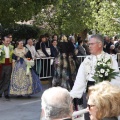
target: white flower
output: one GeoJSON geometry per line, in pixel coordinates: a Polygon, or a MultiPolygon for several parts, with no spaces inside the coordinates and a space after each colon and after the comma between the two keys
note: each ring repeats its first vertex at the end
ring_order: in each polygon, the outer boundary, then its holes
{"type": "Polygon", "coordinates": [[[110,72],[109,68],[108,70],[107,68],[107,72],[110,72]]]}
{"type": "Polygon", "coordinates": [[[103,75],[101,74],[98,76],[103,77],[103,75]]]}
{"type": "Polygon", "coordinates": [[[109,62],[106,64],[109,66],[111,66],[111,63],[109,62]]]}
{"type": "Polygon", "coordinates": [[[97,71],[97,73],[100,73],[100,71],[97,71]]]}
{"type": "Polygon", "coordinates": [[[105,72],[105,76],[108,76],[108,72],[105,72]]]}
{"type": "Polygon", "coordinates": [[[104,64],[103,62],[103,66],[106,66],[105,62],[104,64]]]}
{"type": "Polygon", "coordinates": [[[101,69],[100,72],[103,73],[106,71],[103,69],[101,69]]]}
{"type": "Polygon", "coordinates": [[[100,62],[98,62],[97,64],[99,67],[100,63],[100,62]]]}

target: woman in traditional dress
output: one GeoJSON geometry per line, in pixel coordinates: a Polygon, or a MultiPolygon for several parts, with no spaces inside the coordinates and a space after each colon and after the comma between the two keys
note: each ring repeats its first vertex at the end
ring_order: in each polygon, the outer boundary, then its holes
{"type": "Polygon", "coordinates": [[[61,38],[60,42],[58,43],[58,47],[60,51],[60,55],[57,55],[59,56],[55,58],[55,61],[54,66],[55,66],[53,79],[52,84],[52,86],[60,86],[65,88],[69,90],[71,90],[71,89],[73,85],[76,74],[76,67],[74,59],[73,55],[74,56],[73,50],[74,48],[70,42],[68,42],[67,38],[64,34],[61,38]]]}
{"type": "MultiPolygon", "coordinates": [[[[33,73],[32,67],[31,62],[33,65],[33,61],[28,61],[27,59],[27,55],[26,57],[28,50],[24,47],[23,46],[23,41],[19,41],[17,44],[17,48],[15,48],[13,56],[13,69],[11,79],[10,90],[10,94],[13,95],[21,96],[30,95],[41,91],[42,88],[41,85],[39,78],[35,73],[33,73]]],[[[28,59],[30,60],[30,58],[28,59]]]]}

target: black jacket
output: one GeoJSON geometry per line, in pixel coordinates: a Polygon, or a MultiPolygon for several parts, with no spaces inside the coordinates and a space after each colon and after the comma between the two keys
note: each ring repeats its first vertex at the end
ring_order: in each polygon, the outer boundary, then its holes
{"type": "Polygon", "coordinates": [[[57,56],[59,53],[59,51],[57,47],[55,48],[52,44],[50,47],[51,55],[51,57],[57,57],[57,56]]]}

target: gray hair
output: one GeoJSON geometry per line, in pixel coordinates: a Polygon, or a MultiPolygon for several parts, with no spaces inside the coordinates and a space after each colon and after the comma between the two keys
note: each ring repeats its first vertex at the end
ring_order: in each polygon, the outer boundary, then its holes
{"type": "Polygon", "coordinates": [[[55,119],[64,118],[70,116],[71,116],[71,110],[70,108],[72,103],[70,95],[68,91],[68,90],[65,89],[60,87],[53,87],[51,88],[50,88],[44,92],[41,98],[42,100],[41,104],[45,114],[45,118],[48,120],[55,119]]]}
{"type": "Polygon", "coordinates": [[[96,35],[93,35],[89,38],[94,38],[99,42],[101,42],[104,46],[104,40],[102,36],[98,34],[94,34],[96,35]]]}

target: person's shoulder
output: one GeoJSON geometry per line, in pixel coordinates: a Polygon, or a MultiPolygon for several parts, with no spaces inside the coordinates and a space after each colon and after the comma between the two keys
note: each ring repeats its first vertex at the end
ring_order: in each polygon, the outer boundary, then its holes
{"type": "Polygon", "coordinates": [[[83,56],[85,57],[85,58],[83,62],[86,63],[91,61],[92,59],[92,55],[83,56]]]}
{"type": "Polygon", "coordinates": [[[9,45],[10,48],[14,49],[14,46],[13,45],[9,45]]]}
{"type": "Polygon", "coordinates": [[[4,45],[0,45],[0,48],[4,47],[2,46],[4,45]]]}
{"type": "Polygon", "coordinates": [[[105,54],[105,57],[109,58],[113,57],[112,54],[108,54],[107,52],[103,53],[105,54]]]}

